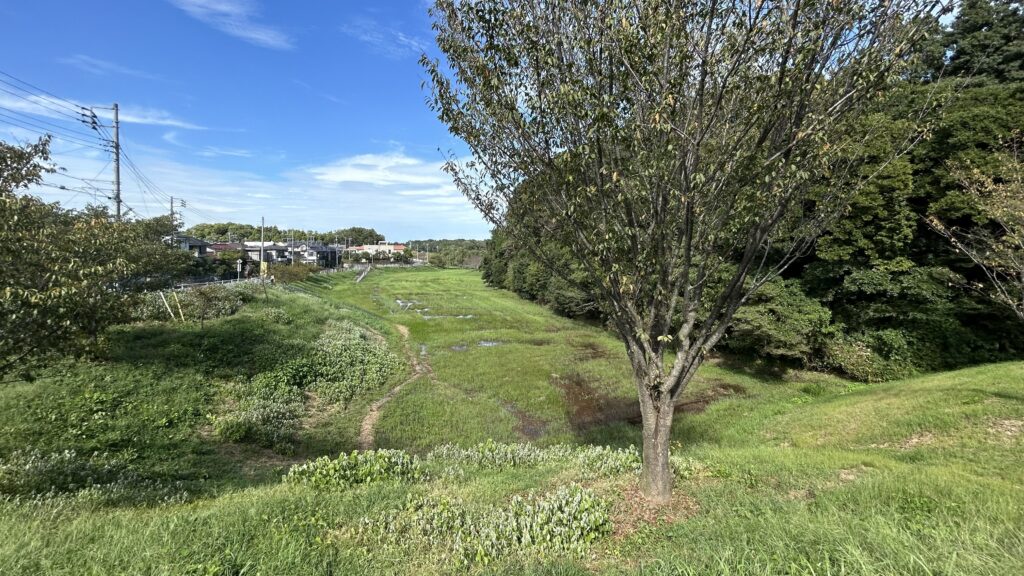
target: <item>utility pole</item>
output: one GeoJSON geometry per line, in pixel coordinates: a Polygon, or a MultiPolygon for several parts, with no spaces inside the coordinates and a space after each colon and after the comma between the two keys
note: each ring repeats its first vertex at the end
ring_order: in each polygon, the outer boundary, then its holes
{"type": "MultiPolygon", "coordinates": [[[[121,206],[122,202],[121,197],[120,166],[119,123],[119,107],[116,101],[113,105],[113,141],[114,163],[114,196],[116,221],[121,222],[121,206]]],[[[173,219],[173,204],[172,206],[172,221],[173,219]]]]}
{"type": "Polygon", "coordinates": [[[265,236],[264,232],[265,222],[265,218],[261,216],[261,231],[260,254],[260,268],[261,282],[263,276],[264,254],[265,236]]]}
{"type": "Polygon", "coordinates": [[[170,199],[170,210],[171,224],[173,229],[171,234],[177,234],[177,229],[175,217],[175,213],[174,209],[177,201],[177,205],[183,208],[187,207],[186,206],[186,201],[183,199],[176,199],[172,196],[170,199]]]}

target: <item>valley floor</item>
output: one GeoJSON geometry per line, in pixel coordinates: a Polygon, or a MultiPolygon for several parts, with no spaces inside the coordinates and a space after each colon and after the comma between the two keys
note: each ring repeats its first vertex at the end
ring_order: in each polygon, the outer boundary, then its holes
{"type": "Polygon", "coordinates": [[[433,478],[417,482],[382,482],[331,490],[280,482],[290,466],[314,457],[370,448],[400,449],[423,457],[439,445],[475,446],[484,442],[627,447],[640,443],[634,390],[622,345],[600,327],[566,319],[482,283],[477,272],[458,270],[375,270],[357,284],[351,274],[320,275],[287,291],[276,288],[232,316],[198,324],[149,323],[119,328],[109,335],[109,357],[100,362],[67,362],[48,368],[33,382],[5,382],[0,396],[0,574],[377,574],[462,572],[564,574],[1024,574],[1024,362],[997,364],[868,386],[813,372],[775,370],[728,357],[709,362],[683,397],[674,429],[675,500],[667,510],[649,509],[637,495],[635,474],[594,475],[570,462],[546,461],[500,467],[437,464],[433,478]],[[429,542],[373,544],[357,536],[364,519],[406,507],[411,497],[452,498],[470,507],[505,507],[514,495],[549,493],[571,482],[582,486],[610,502],[611,531],[576,554],[525,553],[459,567],[429,542]],[[346,321],[365,327],[404,361],[385,386],[359,394],[347,408],[307,393],[296,442],[289,451],[221,441],[211,435],[211,421],[224,405],[224,388],[302,352],[331,323],[346,321]],[[93,454],[114,454],[130,462],[134,484],[153,488],[139,497],[95,498],[87,491],[31,497],[11,482],[11,463],[34,449],[40,462],[71,449],[83,463],[93,454]]]}

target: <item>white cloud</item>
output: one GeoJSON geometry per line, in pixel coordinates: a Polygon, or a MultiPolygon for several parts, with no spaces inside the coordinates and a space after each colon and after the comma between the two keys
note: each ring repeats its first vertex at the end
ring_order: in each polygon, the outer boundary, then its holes
{"type": "Polygon", "coordinates": [[[158,76],[123,66],[107,61],[80,54],[77,54],[72,56],[59,59],[59,62],[70,65],[92,74],[100,76],[113,75],[124,75],[153,80],[158,80],[162,79],[158,76]]]}
{"type": "MultiPolygon", "coordinates": [[[[133,159],[141,171],[160,188],[159,192],[144,191],[131,173],[122,172],[123,196],[128,206],[147,217],[167,212],[166,196],[185,199],[188,207],[182,212],[188,226],[201,222],[231,221],[257,224],[264,215],[267,223],[280,227],[328,230],[351,226],[373,227],[391,239],[399,241],[420,238],[457,237],[482,238],[487,236],[489,228],[442,170],[440,162],[430,162],[399,151],[348,156],[323,165],[302,167],[279,173],[261,174],[253,171],[219,168],[199,162],[178,161],[169,155],[169,150],[136,145],[133,159]]],[[[73,176],[98,179],[97,186],[109,188],[110,184],[98,183],[112,178],[108,155],[87,155],[87,151],[80,150],[54,157],[73,176]]],[[[89,193],[40,188],[32,192],[49,200],[71,201],[69,206],[79,207],[96,200],[110,204],[101,194],[95,198],[89,193]]],[[[56,176],[51,183],[63,183],[56,176]]],[[[66,179],[72,186],[78,181],[66,179]]]]}
{"type": "MultiPolygon", "coordinates": [[[[65,106],[43,96],[30,94],[18,97],[7,94],[0,94],[0,107],[19,112],[74,123],[76,111],[71,108],[77,106],[81,111],[77,113],[84,118],[84,109],[93,109],[97,117],[111,121],[113,112],[108,109],[109,104],[89,105],[68,100],[70,104],[65,106]]],[[[179,119],[166,110],[130,105],[123,105],[119,107],[120,122],[171,127],[194,130],[205,130],[205,127],[179,119]]]]}
{"type": "Polygon", "coordinates": [[[427,163],[421,160],[407,156],[402,151],[385,154],[365,154],[344,158],[326,165],[308,168],[308,172],[318,181],[331,184],[350,183],[360,183],[374,186],[407,185],[423,185],[434,186],[451,181],[441,170],[442,163],[427,163]]]}
{"type": "Polygon", "coordinates": [[[284,50],[291,49],[294,45],[292,39],[285,33],[272,27],[253,21],[258,15],[258,8],[252,0],[169,0],[175,5],[194,18],[225,33],[261,47],[284,50]]]}
{"type": "Polygon", "coordinates": [[[376,52],[388,58],[397,59],[407,57],[418,56],[426,50],[427,46],[426,42],[418,38],[395,29],[384,26],[377,22],[366,18],[355,18],[340,28],[343,33],[368,45],[376,52]]]}
{"type": "Polygon", "coordinates": [[[248,150],[235,148],[224,148],[212,146],[207,146],[196,153],[200,156],[207,157],[212,157],[227,156],[248,158],[253,156],[252,152],[248,150]]]}

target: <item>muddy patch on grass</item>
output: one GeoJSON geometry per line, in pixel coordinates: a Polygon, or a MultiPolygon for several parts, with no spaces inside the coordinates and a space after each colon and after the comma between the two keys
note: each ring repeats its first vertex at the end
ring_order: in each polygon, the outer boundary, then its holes
{"type": "Polygon", "coordinates": [[[548,426],[547,422],[523,410],[513,403],[507,402],[500,402],[501,407],[515,417],[517,421],[515,429],[519,435],[529,440],[537,440],[543,435],[548,426]]]}
{"type": "Polygon", "coordinates": [[[602,345],[593,341],[587,341],[583,342],[578,342],[573,344],[576,350],[575,358],[579,361],[583,361],[605,359],[610,356],[608,350],[602,345]]]}
{"type": "MultiPolygon", "coordinates": [[[[569,422],[576,430],[585,430],[593,427],[616,422],[639,424],[642,419],[637,398],[611,397],[598,390],[595,385],[579,372],[565,375],[552,374],[551,382],[562,391],[569,409],[569,422]]],[[[724,397],[746,394],[746,390],[740,385],[716,381],[711,386],[694,397],[680,400],[676,402],[676,412],[693,413],[701,413],[712,403],[724,397]]]]}
{"type": "Polygon", "coordinates": [[[1004,442],[1010,441],[1019,436],[1024,429],[1024,421],[1020,420],[1006,419],[993,421],[989,426],[988,431],[998,440],[1004,442]]]}
{"type": "Polygon", "coordinates": [[[547,339],[537,338],[532,338],[522,341],[526,344],[533,346],[547,346],[551,345],[551,341],[547,339]]]}

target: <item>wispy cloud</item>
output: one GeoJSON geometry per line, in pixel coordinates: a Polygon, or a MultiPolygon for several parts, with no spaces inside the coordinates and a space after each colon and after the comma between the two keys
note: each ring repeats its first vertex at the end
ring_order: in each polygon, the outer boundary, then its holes
{"type": "Polygon", "coordinates": [[[58,62],[72,66],[89,73],[100,76],[115,75],[123,75],[152,80],[161,80],[161,77],[138,70],[127,67],[111,62],[80,54],[77,54],[69,57],[58,59],[58,62]]]}
{"type": "MultiPolygon", "coordinates": [[[[18,97],[6,94],[0,94],[0,107],[21,113],[59,120],[71,120],[76,112],[68,107],[56,104],[52,99],[43,96],[30,94],[18,97]]],[[[206,130],[203,126],[177,118],[171,113],[162,109],[123,104],[119,109],[119,118],[121,122],[128,123],[170,127],[193,130],[206,130]]],[[[82,109],[93,109],[97,117],[107,120],[112,119],[112,111],[107,108],[110,104],[88,104],[67,100],[70,106],[76,106],[82,109]]]]}
{"type": "Polygon", "coordinates": [[[331,102],[339,104],[345,102],[340,98],[329,93],[321,92],[308,83],[298,79],[291,79],[292,83],[303,88],[308,91],[331,102]]]}
{"type": "Polygon", "coordinates": [[[291,38],[283,32],[268,25],[257,23],[255,20],[259,12],[258,8],[253,0],[169,0],[176,6],[194,18],[225,33],[261,47],[283,50],[293,49],[294,44],[291,38]]]}
{"type": "Polygon", "coordinates": [[[218,157],[225,156],[249,158],[253,156],[253,154],[250,150],[235,148],[226,148],[211,146],[208,146],[197,152],[197,155],[205,157],[218,157]]]}
{"type": "Polygon", "coordinates": [[[325,165],[308,168],[308,173],[318,181],[331,184],[359,183],[377,186],[403,185],[408,186],[436,186],[451,181],[441,172],[441,163],[428,163],[406,155],[402,151],[383,154],[365,154],[348,157],[325,165]]]}
{"type": "Polygon", "coordinates": [[[365,18],[355,18],[340,28],[343,33],[368,45],[376,52],[388,58],[397,59],[419,55],[427,49],[427,43],[419,38],[396,29],[385,26],[373,20],[365,18]]]}

